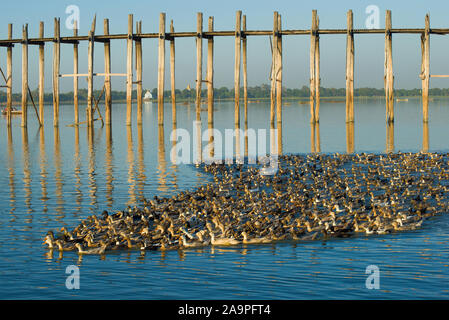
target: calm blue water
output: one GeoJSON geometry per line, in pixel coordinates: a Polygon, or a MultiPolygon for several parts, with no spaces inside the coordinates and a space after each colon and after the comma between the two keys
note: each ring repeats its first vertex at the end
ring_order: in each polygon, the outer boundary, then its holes
{"type": "MultiPolygon", "coordinates": [[[[84,125],[77,129],[66,125],[73,123],[73,106],[61,106],[61,126],[55,130],[52,125],[52,106],[47,106],[44,130],[39,130],[31,112],[28,130],[20,128],[20,118],[15,118],[9,133],[4,118],[0,118],[0,127],[3,132],[0,136],[0,186],[0,298],[5,299],[396,299],[449,299],[449,216],[439,216],[426,221],[422,229],[412,232],[326,241],[245,246],[233,248],[154,252],[125,252],[79,258],[78,254],[71,252],[49,256],[41,241],[47,231],[65,226],[71,229],[87,216],[105,210],[119,210],[138,203],[143,197],[166,196],[208,182],[210,178],[193,165],[172,163],[171,120],[171,104],[166,104],[164,128],[156,126],[157,104],[144,105],[142,126],[125,127],[124,121],[126,105],[114,104],[112,131],[97,122],[92,133],[84,125]],[[80,290],[68,290],[65,285],[68,265],[77,265],[80,269],[80,290]],[[374,264],[380,269],[380,289],[366,289],[366,267],[374,264]]],[[[309,106],[292,102],[284,106],[282,138],[282,153],[335,152],[384,152],[388,150],[401,151],[449,151],[449,100],[437,100],[431,103],[429,125],[423,128],[420,100],[395,103],[395,128],[386,129],[383,101],[358,102],[355,108],[356,120],[351,138],[351,129],[345,126],[344,103],[321,103],[320,126],[313,128],[309,123],[309,106]]],[[[269,103],[249,103],[248,127],[269,129],[269,103]]],[[[216,103],[215,128],[222,132],[227,128],[233,128],[234,103],[216,103]]],[[[192,132],[195,107],[178,104],[178,127],[192,132]]],[[[202,112],[204,131],[206,127],[207,112],[202,112]]]]}

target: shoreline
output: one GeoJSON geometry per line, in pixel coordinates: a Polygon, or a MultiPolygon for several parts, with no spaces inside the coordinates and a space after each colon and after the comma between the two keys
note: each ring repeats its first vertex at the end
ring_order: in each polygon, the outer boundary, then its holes
{"type": "MultiPolygon", "coordinates": [[[[332,96],[330,97],[321,97],[319,101],[330,103],[343,103],[346,101],[346,97],[332,96]]],[[[307,104],[311,101],[309,97],[283,97],[283,103],[293,101],[297,101],[301,104],[307,104]]],[[[408,102],[408,100],[421,100],[422,96],[402,96],[400,97],[395,97],[395,102],[408,102]]],[[[358,96],[354,97],[354,101],[361,100],[381,100],[386,98],[383,96],[358,96]]],[[[248,98],[248,103],[257,103],[266,101],[270,101],[270,97],[264,97],[262,98],[248,98]]],[[[176,99],[176,104],[195,104],[195,99],[183,99],[176,99]]],[[[432,96],[428,98],[431,102],[436,100],[449,99],[449,96],[432,96]]],[[[224,98],[220,99],[214,99],[214,102],[230,102],[234,101],[234,98],[224,98]]],[[[120,100],[113,100],[112,104],[126,104],[126,99],[120,100]]],[[[74,101],[60,101],[59,105],[73,105],[74,101]]],[[[12,106],[21,106],[21,101],[13,101],[12,106]]],[[[152,101],[146,101],[142,104],[148,103],[157,104],[157,99],[152,99],[152,101]]],[[[207,104],[207,97],[202,97],[201,105],[207,104]]],[[[88,101],[79,101],[79,105],[86,105],[88,101]]],[[[164,103],[171,103],[171,98],[164,99],[164,103]]],[[[104,99],[99,101],[99,105],[104,105],[104,99]]],[[[136,104],[138,99],[133,99],[131,104],[136,104]]],[[[7,101],[1,101],[2,107],[4,107],[7,101]]],[[[44,105],[52,105],[52,102],[45,102],[44,105]]],[[[31,101],[28,101],[28,106],[32,105],[31,101]]],[[[242,97],[239,101],[244,101],[242,97]]]]}

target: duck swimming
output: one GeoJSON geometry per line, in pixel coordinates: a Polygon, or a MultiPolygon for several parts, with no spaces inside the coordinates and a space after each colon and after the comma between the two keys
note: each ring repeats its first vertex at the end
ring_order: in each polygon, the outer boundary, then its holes
{"type": "Polygon", "coordinates": [[[101,247],[85,249],[83,247],[80,243],[76,243],[75,246],[78,250],[78,253],[81,254],[89,254],[87,255],[93,254],[97,255],[98,254],[104,254],[107,247],[107,244],[103,244],[101,247]]]}

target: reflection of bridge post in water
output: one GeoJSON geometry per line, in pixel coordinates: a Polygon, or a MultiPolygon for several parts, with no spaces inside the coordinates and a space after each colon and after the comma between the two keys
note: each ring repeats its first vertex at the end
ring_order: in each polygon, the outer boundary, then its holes
{"type": "Polygon", "coordinates": [[[40,174],[41,178],[40,181],[42,191],[41,194],[41,199],[43,206],[43,212],[47,212],[48,210],[47,202],[48,198],[47,185],[47,174],[48,176],[47,167],[47,158],[45,150],[45,141],[44,128],[42,125],[39,129],[40,137],[40,174]]]}
{"type": "Polygon", "coordinates": [[[60,140],[59,127],[54,125],[54,156],[55,178],[56,187],[55,189],[56,201],[57,205],[56,207],[56,211],[58,215],[57,220],[64,218],[64,209],[63,188],[63,184],[61,164],[60,144],[60,140]]]}
{"type": "Polygon", "coordinates": [[[16,199],[15,188],[15,181],[14,160],[14,153],[13,142],[12,137],[11,126],[7,126],[8,144],[8,166],[9,178],[10,200],[10,213],[12,216],[14,221],[15,219],[15,215],[14,215],[16,199]]]}
{"type": "Polygon", "coordinates": [[[74,165],[75,163],[74,172],[75,181],[76,203],[77,205],[76,212],[79,213],[81,212],[82,197],[81,184],[81,161],[80,157],[79,140],[79,128],[80,127],[76,126],[74,128],[75,132],[74,157],[74,165]]]}
{"type": "Polygon", "coordinates": [[[143,130],[142,125],[138,125],[137,127],[138,133],[138,188],[139,200],[143,202],[144,196],[144,189],[146,177],[145,172],[144,153],[144,149],[143,130]]]}
{"type": "MultiPolygon", "coordinates": [[[[177,159],[177,154],[176,149],[177,141],[178,140],[174,139],[172,141],[171,158],[170,156],[172,163],[171,168],[173,172],[172,174],[173,178],[173,186],[176,191],[178,188],[177,181],[177,177],[178,167],[176,163],[177,159]]],[[[172,132],[176,132],[177,127],[176,122],[173,122],[172,125],[172,132]]]]}
{"type": "Polygon", "coordinates": [[[317,152],[321,152],[320,135],[320,127],[319,122],[311,122],[311,152],[313,153],[317,152]]]}
{"type": "Polygon", "coordinates": [[[240,163],[242,162],[241,151],[240,130],[240,123],[236,123],[235,126],[235,157],[236,163],[240,163]]]}
{"type": "Polygon", "coordinates": [[[354,122],[346,122],[346,152],[349,153],[353,153],[354,151],[354,122]]]}
{"type": "MultiPolygon", "coordinates": [[[[22,154],[23,161],[23,180],[24,186],[25,204],[27,208],[27,213],[32,213],[31,204],[31,193],[32,195],[31,186],[30,160],[29,146],[28,135],[28,131],[26,127],[22,127],[22,143],[23,155],[22,154]]],[[[30,216],[30,219],[25,221],[28,223],[32,223],[32,216],[30,216]]]]}
{"type": "MultiPolygon", "coordinates": [[[[282,134],[282,121],[277,121],[277,143],[278,151],[277,149],[278,155],[282,155],[283,151],[282,134]]],[[[278,116],[280,113],[281,112],[278,112],[278,116]]]]}
{"type": "MultiPolygon", "coordinates": [[[[194,152],[193,159],[193,163],[197,164],[202,163],[203,159],[202,154],[202,124],[201,120],[197,120],[194,122],[193,135],[193,154],[194,152]]],[[[162,137],[163,135],[163,129],[162,131],[162,137]]],[[[161,130],[161,128],[158,129],[161,130]]]]}
{"type": "Polygon", "coordinates": [[[394,152],[394,122],[389,122],[387,123],[386,132],[386,153],[389,153],[394,152]]]}
{"type": "Polygon", "coordinates": [[[113,206],[113,195],[112,197],[113,189],[113,167],[112,163],[113,163],[112,140],[112,133],[110,125],[106,125],[105,141],[106,147],[105,161],[106,179],[106,204],[111,210],[113,206]]]}
{"type": "Polygon", "coordinates": [[[128,191],[129,195],[129,199],[127,205],[136,204],[135,183],[134,161],[133,141],[132,134],[132,126],[126,126],[127,130],[127,139],[128,143],[127,148],[128,173],[128,181],[129,187],[128,191]]]}
{"type": "Polygon", "coordinates": [[[428,152],[429,150],[429,131],[428,122],[423,122],[423,134],[422,151],[424,152],[428,152]]]}
{"type": "Polygon", "coordinates": [[[159,178],[158,191],[163,192],[167,192],[168,190],[166,178],[167,174],[165,155],[164,132],[164,126],[162,125],[158,125],[158,167],[159,175],[158,173],[159,178]]]}
{"type": "Polygon", "coordinates": [[[277,145],[276,147],[277,142],[276,131],[273,129],[275,129],[274,122],[270,122],[270,135],[269,133],[270,139],[270,149],[269,153],[270,155],[277,154],[277,145]]]}
{"type": "Polygon", "coordinates": [[[97,196],[97,185],[95,177],[95,168],[96,158],[94,144],[95,137],[94,126],[87,126],[86,129],[87,133],[88,153],[88,166],[89,188],[90,188],[89,192],[91,200],[90,205],[90,210],[94,215],[98,209],[97,196]]]}
{"type": "Polygon", "coordinates": [[[248,136],[248,130],[247,113],[247,101],[244,101],[245,105],[245,117],[244,126],[245,130],[244,135],[244,155],[247,160],[248,162],[249,160],[248,158],[249,156],[248,136]]]}

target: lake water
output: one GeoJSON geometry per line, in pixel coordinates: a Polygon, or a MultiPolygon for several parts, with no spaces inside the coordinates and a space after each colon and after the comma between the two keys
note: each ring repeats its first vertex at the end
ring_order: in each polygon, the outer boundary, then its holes
{"type": "MultiPolygon", "coordinates": [[[[129,205],[138,205],[144,197],[165,196],[209,182],[210,177],[192,164],[174,164],[171,160],[173,144],[169,139],[172,129],[171,104],[165,104],[166,126],[157,126],[157,104],[144,104],[142,126],[135,125],[135,105],[133,111],[133,126],[125,127],[125,104],[113,104],[112,128],[102,127],[98,121],[91,132],[84,124],[78,128],[69,126],[73,121],[73,106],[61,105],[59,129],[54,129],[52,123],[52,106],[46,106],[44,129],[39,129],[31,109],[28,130],[20,128],[20,117],[13,118],[12,128],[8,131],[5,117],[0,118],[0,127],[3,132],[0,136],[0,186],[0,299],[416,299],[449,299],[449,216],[440,216],[427,220],[421,229],[409,232],[323,241],[244,246],[222,249],[215,248],[161,252],[117,252],[103,256],[85,256],[81,258],[74,252],[49,254],[42,241],[47,231],[65,226],[70,230],[90,214],[98,214],[105,210],[120,210],[129,205]],[[66,267],[77,265],[80,271],[80,290],[66,289],[66,267]],[[380,286],[378,290],[366,288],[366,268],[373,264],[379,268],[380,286]]],[[[353,127],[345,125],[345,104],[321,102],[320,126],[311,126],[309,122],[309,106],[293,101],[284,105],[282,130],[277,148],[284,154],[318,152],[324,153],[410,151],[449,151],[449,100],[436,100],[430,103],[430,123],[423,127],[420,99],[407,102],[395,102],[395,127],[385,125],[385,106],[382,100],[358,101],[355,106],[355,123],[353,127]]],[[[269,129],[270,102],[248,104],[248,129],[269,129]]],[[[215,127],[222,133],[227,128],[233,128],[234,106],[233,102],[217,102],[215,106],[215,127]]],[[[186,129],[193,135],[194,105],[178,104],[177,127],[186,129]]],[[[207,112],[202,112],[203,123],[202,132],[207,128],[207,112]]]]}

